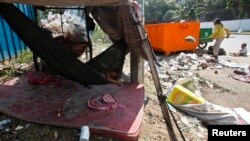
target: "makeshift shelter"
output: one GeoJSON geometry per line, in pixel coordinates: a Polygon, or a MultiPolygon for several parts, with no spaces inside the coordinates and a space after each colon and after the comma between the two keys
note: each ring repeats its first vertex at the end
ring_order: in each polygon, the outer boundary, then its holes
{"type": "MultiPolygon", "coordinates": [[[[107,83],[95,70],[91,68],[87,65],[81,63],[80,61],[66,53],[59,44],[55,41],[45,32],[32,21],[29,19],[16,8],[12,5],[2,4],[1,9],[1,15],[17,34],[26,44],[29,48],[44,60],[50,67],[54,69],[61,75],[65,77],[76,81],[84,85],[101,84],[107,83]],[[17,18],[20,22],[16,22],[17,18]],[[59,54],[57,55],[51,55],[53,54],[59,54]]],[[[90,7],[89,10],[93,15],[102,28],[108,35],[114,43],[118,41],[123,39],[128,46],[129,50],[133,50],[139,55],[146,58],[145,54],[142,47],[142,41],[140,38],[139,32],[130,14],[128,6],[119,6],[115,8],[111,7],[90,7]],[[113,20],[112,24],[109,23],[113,20]]],[[[7,1],[10,2],[23,2],[21,1],[7,1]]],[[[34,1],[34,5],[39,4],[34,1]]],[[[102,5],[104,4],[97,3],[97,5],[102,5]]],[[[52,5],[49,2],[48,5],[52,5]]],[[[60,2],[57,3],[60,4],[60,2]]]]}
{"type": "MultiPolygon", "coordinates": [[[[163,95],[155,65],[155,58],[141,23],[132,8],[130,0],[83,0],[79,1],[73,0],[59,0],[55,1],[41,0],[0,0],[0,12],[1,15],[17,34],[26,43],[28,47],[44,60],[58,73],[63,76],[84,85],[91,85],[106,84],[107,82],[95,68],[99,67],[99,70],[105,70],[106,62],[102,60],[108,57],[110,52],[115,52],[118,62],[114,63],[107,62],[110,66],[115,64],[120,67],[124,64],[118,61],[123,60],[128,48],[128,51],[133,50],[138,55],[148,60],[152,73],[161,107],[164,113],[164,117],[167,122],[167,126],[170,133],[170,137],[174,140],[176,140],[166,106],[165,102],[165,98],[163,95]],[[37,25],[16,9],[14,5],[5,3],[21,3],[44,6],[76,6],[83,5],[88,6],[88,10],[93,16],[100,26],[108,35],[114,43],[114,45],[100,56],[85,64],[79,61],[78,59],[64,51],[56,41],[37,25]],[[103,63],[101,66],[99,62],[103,63]]],[[[100,124],[88,123],[93,132],[98,133],[104,133],[114,137],[118,137],[131,136],[127,139],[137,139],[139,130],[134,130],[139,128],[142,117],[143,100],[144,94],[143,90],[138,91],[139,87],[138,86],[134,89],[140,94],[139,97],[132,95],[128,100],[132,97],[137,98],[140,102],[134,105],[136,110],[130,109],[135,120],[129,123],[137,124],[134,126],[126,126],[126,131],[132,131],[127,129],[128,128],[133,129],[132,134],[127,132],[122,132],[112,126],[113,130],[107,131],[111,128],[109,124],[103,127],[100,124]]],[[[124,90],[127,94],[135,92],[126,87],[122,87],[116,92],[121,92],[124,90]]],[[[95,88],[99,94],[104,88],[95,88]]],[[[114,115],[120,115],[125,113],[117,113],[114,115]]],[[[7,92],[5,87],[1,88],[7,92]]],[[[127,105],[129,103],[125,101],[127,105]]],[[[99,117],[101,115],[95,115],[99,117]]],[[[111,59],[115,61],[116,59],[111,59]]]]}

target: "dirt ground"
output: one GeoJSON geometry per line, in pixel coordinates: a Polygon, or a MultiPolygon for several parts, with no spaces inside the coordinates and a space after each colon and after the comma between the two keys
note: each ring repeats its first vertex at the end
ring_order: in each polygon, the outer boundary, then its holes
{"type": "MultiPolygon", "coordinates": [[[[214,104],[219,105],[226,108],[234,108],[241,107],[250,112],[250,105],[249,103],[250,99],[249,94],[250,88],[248,83],[236,80],[231,77],[231,75],[235,69],[233,68],[221,68],[219,69],[206,69],[198,71],[198,74],[201,79],[208,80],[215,87],[211,87],[202,85],[201,89],[202,97],[207,101],[214,104]]],[[[142,126],[142,131],[139,140],[143,141],[150,140],[168,140],[168,134],[166,131],[166,127],[164,121],[162,117],[161,111],[158,105],[156,96],[152,90],[154,90],[153,84],[150,79],[146,79],[145,83],[147,96],[150,98],[149,103],[145,106],[143,123],[142,126]]],[[[205,126],[198,121],[195,128],[190,129],[186,130],[182,130],[186,140],[207,140],[207,131],[205,126]]],[[[239,63],[250,64],[249,59],[250,57],[240,57],[220,56],[219,59],[224,59],[229,60],[232,62],[239,63]]],[[[184,114],[180,111],[180,113],[174,111],[174,115],[177,120],[186,121],[182,118],[187,118],[189,123],[193,121],[192,117],[184,114]]],[[[182,140],[177,130],[176,131],[177,139],[182,140]]],[[[183,122],[179,122],[179,126],[184,129],[183,122]]],[[[146,76],[150,77],[150,74],[145,73],[146,76]]],[[[177,127],[173,125],[175,129],[177,127]]]]}
{"type": "MultiPolygon", "coordinates": [[[[232,75],[234,69],[230,68],[222,68],[224,69],[220,69],[208,70],[210,69],[200,71],[199,73],[201,77],[212,82],[217,85],[217,87],[212,89],[211,88],[209,89],[203,88],[203,94],[202,96],[208,101],[212,103],[231,108],[242,107],[246,109],[248,111],[250,111],[250,107],[249,100],[250,102],[249,91],[250,89],[249,84],[241,81],[236,80],[230,76],[232,75]],[[217,71],[217,73],[214,72],[217,71]]],[[[228,59],[234,62],[240,63],[249,64],[249,56],[247,57],[229,57],[223,56],[222,59],[228,59]]]]}
{"type": "MultiPolygon", "coordinates": [[[[250,99],[249,94],[250,88],[248,83],[243,82],[235,80],[230,77],[230,73],[234,72],[232,68],[224,68],[220,69],[207,69],[199,71],[198,73],[200,77],[209,81],[215,86],[213,87],[209,87],[203,84],[201,89],[202,95],[206,100],[212,103],[220,105],[226,107],[233,107],[231,108],[242,107],[248,111],[250,111],[250,105],[249,103],[250,99]]],[[[32,123],[13,118],[0,113],[0,121],[7,118],[11,118],[12,122],[9,126],[9,131],[2,130],[0,133],[0,141],[79,141],[79,129],[70,129],[51,126],[32,123]],[[19,130],[14,130],[17,126],[21,126],[24,128],[19,130]]],[[[164,141],[169,140],[168,134],[165,122],[163,118],[162,114],[155,91],[154,83],[153,83],[151,74],[145,69],[144,82],[146,99],[145,97],[145,103],[143,119],[141,126],[141,131],[138,141],[164,141]]],[[[199,141],[203,140],[207,140],[207,132],[206,127],[202,125],[200,121],[193,117],[185,114],[180,111],[173,110],[173,113],[178,123],[186,140],[199,141]],[[186,129],[186,125],[193,125],[186,129]]],[[[230,60],[237,62],[248,63],[249,65],[249,57],[230,57],[230,60]]],[[[108,141],[116,139],[110,139],[91,135],[90,140],[95,141],[99,141],[106,140],[108,141]]],[[[126,64],[124,66],[124,72],[125,76],[129,74],[129,57],[127,56],[126,64]]],[[[177,130],[177,127],[173,124],[174,129],[178,139],[182,140],[180,135],[177,130]]]]}

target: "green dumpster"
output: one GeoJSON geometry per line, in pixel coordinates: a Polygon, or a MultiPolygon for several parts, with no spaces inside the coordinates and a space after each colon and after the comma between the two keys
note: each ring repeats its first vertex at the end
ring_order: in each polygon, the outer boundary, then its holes
{"type": "Polygon", "coordinates": [[[200,33],[199,46],[198,44],[199,48],[203,49],[207,46],[207,42],[211,42],[214,40],[208,37],[212,34],[212,28],[202,28],[201,30],[200,28],[200,33]]]}

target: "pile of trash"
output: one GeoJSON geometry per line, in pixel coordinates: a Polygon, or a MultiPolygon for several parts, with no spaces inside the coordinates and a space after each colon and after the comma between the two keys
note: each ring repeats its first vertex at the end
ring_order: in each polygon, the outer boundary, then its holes
{"type": "MultiPolygon", "coordinates": [[[[174,86],[186,80],[192,80],[195,88],[195,92],[197,96],[201,96],[200,88],[201,88],[200,84],[204,84],[210,88],[214,87],[212,82],[203,79],[199,77],[198,73],[200,70],[209,69],[215,69],[230,68],[238,70],[246,74],[250,74],[250,68],[249,64],[243,64],[231,62],[230,60],[226,59],[221,59],[220,58],[219,63],[215,63],[215,59],[212,57],[208,55],[196,55],[200,53],[185,53],[183,52],[177,55],[165,56],[157,56],[157,59],[160,65],[161,66],[156,66],[157,71],[159,76],[164,93],[169,93],[169,91],[172,91],[174,86]]],[[[145,62],[145,67],[147,71],[150,71],[149,63],[145,62]]]]}
{"type": "Polygon", "coordinates": [[[87,41],[86,30],[86,23],[85,19],[81,19],[83,18],[77,15],[81,14],[75,10],[74,11],[70,10],[66,10],[62,15],[58,13],[53,13],[50,11],[46,17],[40,20],[40,26],[43,28],[48,30],[52,32],[52,35],[55,39],[55,37],[62,36],[66,39],[74,43],[78,43],[85,42],[87,41]]]}
{"type": "MultiPolygon", "coordinates": [[[[163,56],[158,56],[157,60],[159,60],[161,67],[157,66],[157,71],[159,75],[163,89],[167,90],[167,91],[171,90],[176,83],[183,80],[184,79],[188,79],[192,78],[196,87],[199,87],[197,82],[204,81],[197,77],[196,76],[198,71],[201,70],[206,69],[223,68],[223,66],[217,64],[216,66],[214,63],[214,58],[209,56],[205,56],[199,57],[197,54],[193,53],[187,53],[187,54],[182,52],[178,55],[168,56],[169,57],[163,56]]],[[[149,72],[150,70],[148,63],[146,61],[145,67],[149,72]]],[[[212,85],[208,83],[210,82],[204,82],[209,84],[207,85],[212,85]]]]}
{"type": "MultiPolygon", "coordinates": [[[[247,65],[243,65],[237,64],[223,60],[220,60],[219,63],[214,63],[214,58],[209,56],[199,56],[194,53],[181,53],[176,56],[167,56],[159,57],[158,59],[162,67],[157,67],[157,69],[162,86],[168,98],[167,99],[168,103],[172,104],[176,108],[190,115],[195,117],[208,124],[250,124],[250,119],[244,115],[250,115],[245,109],[241,108],[240,110],[236,108],[225,108],[221,106],[214,104],[210,103],[203,98],[200,90],[201,88],[201,82],[209,87],[213,88],[213,84],[210,82],[199,77],[198,72],[199,70],[208,69],[221,69],[225,67],[244,68],[249,69],[247,65]]],[[[146,68],[149,70],[148,64],[146,64],[146,68]]]]}

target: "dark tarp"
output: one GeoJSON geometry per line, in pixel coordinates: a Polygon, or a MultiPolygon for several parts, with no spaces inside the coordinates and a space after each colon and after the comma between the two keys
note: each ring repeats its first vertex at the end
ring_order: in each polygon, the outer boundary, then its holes
{"type": "Polygon", "coordinates": [[[131,6],[110,6],[108,7],[97,6],[93,7],[89,7],[89,11],[92,15],[95,20],[101,28],[110,38],[113,42],[115,42],[121,39],[124,39],[129,48],[130,52],[132,50],[138,55],[144,58],[144,59],[148,59],[147,58],[142,46],[142,40],[140,34],[138,30],[136,21],[133,18],[129,10],[130,10],[131,6]]]}
{"type": "MultiPolygon", "coordinates": [[[[63,49],[62,45],[57,42],[46,32],[31,20],[27,17],[17,8],[13,4],[8,4],[0,3],[0,14],[21,39],[22,39],[29,48],[39,56],[52,68],[58,73],[63,76],[70,79],[74,80],[84,85],[103,84],[107,83],[103,76],[97,71],[85,64],[80,61],[71,54],[67,52],[63,49]]],[[[114,48],[118,48],[121,46],[126,47],[126,44],[124,42],[120,42],[114,45],[108,50],[105,53],[109,54],[109,50],[113,53],[114,48]]],[[[116,59],[119,61],[122,63],[116,63],[119,65],[123,64],[123,60],[118,60],[125,57],[126,50],[122,49],[117,49],[118,52],[121,51],[122,56],[116,59]]],[[[106,58],[97,57],[100,59],[95,59],[96,61],[89,62],[92,66],[96,66],[98,60],[104,60],[106,58]]],[[[101,56],[106,56],[105,54],[101,56]]],[[[113,60],[116,60],[114,57],[113,60]]],[[[110,66],[113,67],[115,66],[110,66]]],[[[98,69],[101,70],[103,69],[98,69]]]]}
{"type": "Polygon", "coordinates": [[[7,3],[18,3],[34,5],[47,6],[111,6],[124,5],[128,5],[130,2],[130,0],[0,0],[0,2],[7,3]]]}

